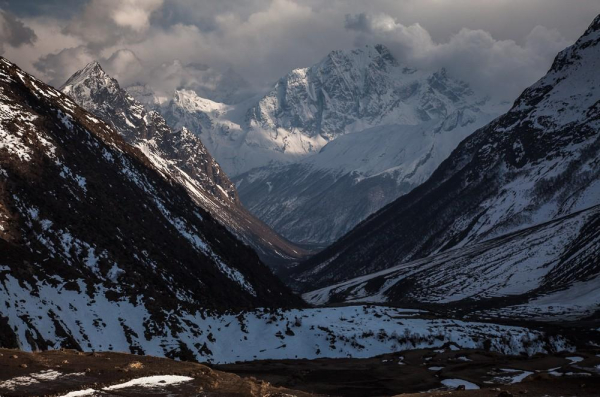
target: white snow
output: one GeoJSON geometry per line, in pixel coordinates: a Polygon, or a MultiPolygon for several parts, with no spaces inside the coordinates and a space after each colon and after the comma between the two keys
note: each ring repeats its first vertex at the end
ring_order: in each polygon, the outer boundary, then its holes
{"type": "MultiPolygon", "coordinates": [[[[320,305],[328,303],[331,297],[341,293],[347,295],[347,302],[369,302],[386,303],[387,292],[397,284],[410,277],[418,280],[419,289],[410,292],[418,301],[444,303],[457,301],[466,298],[481,299],[522,294],[539,287],[563,259],[561,252],[575,239],[583,226],[600,213],[600,206],[574,216],[555,221],[537,229],[515,235],[509,238],[494,240],[451,250],[422,259],[398,265],[382,271],[359,277],[304,294],[303,298],[309,303],[320,305]],[[374,278],[381,278],[385,280],[376,292],[368,291],[363,287],[374,278]]],[[[578,318],[589,314],[600,306],[600,278],[596,277],[586,281],[574,282],[565,289],[549,293],[524,305],[514,306],[493,312],[498,315],[533,316],[537,318],[578,318]]]]}
{"type": "Polygon", "coordinates": [[[459,385],[464,385],[466,390],[474,390],[479,389],[481,388],[477,385],[471,382],[460,379],[444,379],[440,381],[442,384],[451,389],[456,389],[459,385]]]}
{"type": "Polygon", "coordinates": [[[16,377],[2,382],[0,382],[0,389],[14,390],[19,387],[34,385],[46,382],[50,382],[60,378],[61,380],[65,380],[85,375],[85,373],[70,373],[66,374],[55,370],[46,370],[35,373],[32,373],[28,375],[16,377]]]}
{"type": "MultiPolygon", "coordinates": [[[[125,300],[114,301],[105,297],[106,289],[96,285],[96,293],[88,297],[84,282],[79,282],[80,292],[64,288],[60,281],[56,288],[42,281],[37,283],[39,294],[26,285],[21,285],[11,275],[6,275],[6,282],[0,286],[0,300],[6,303],[0,309],[15,332],[22,349],[29,350],[26,334],[31,326],[43,333],[51,348],[59,348],[62,338],[56,335],[55,321],[48,313],[54,312],[57,320],[86,351],[128,351],[132,345],[149,355],[163,356],[180,343],[184,344],[194,353],[197,360],[221,363],[267,359],[370,357],[393,352],[421,348],[438,349],[446,343],[456,344],[462,348],[483,348],[484,334],[492,340],[491,350],[511,354],[544,352],[548,348],[541,333],[523,328],[452,320],[406,318],[402,309],[379,307],[354,306],[337,308],[278,311],[271,313],[267,310],[219,315],[204,312],[168,314],[179,326],[180,330],[176,333],[172,330],[159,327],[160,332],[147,333],[146,324],[150,315],[143,305],[125,300]],[[130,335],[131,345],[123,331],[125,326],[135,333],[130,335]],[[204,343],[209,351],[199,352],[204,343]],[[25,315],[30,322],[23,321],[25,315]]],[[[553,350],[564,348],[563,340],[551,338],[553,350]]]]}
{"type": "Polygon", "coordinates": [[[170,385],[174,385],[186,382],[193,380],[193,378],[188,376],[168,375],[158,375],[156,376],[151,376],[133,379],[133,380],[123,383],[107,387],[101,390],[116,390],[133,387],[140,387],[153,388],[162,387],[170,385]]]}
{"type": "Polygon", "coordinates": [[[500,369],[500,372],[492,372],[496,375],[491,381],[485,382],[488,383],[513,384],[522,382],[528,376],[533,374],[533,372],[515,369],[500,369]]]}

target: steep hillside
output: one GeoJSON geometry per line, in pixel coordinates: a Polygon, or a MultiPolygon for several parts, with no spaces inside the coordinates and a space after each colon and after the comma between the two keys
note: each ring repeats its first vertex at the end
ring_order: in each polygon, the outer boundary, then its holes
{"type": "Polygon", "coordinates": [[[584,318],[600,311],[600,205],[547,223],[466,247],[450,250],[308,293],[303,296],[308,302],[319,305],[346,302],[365,302],[401,305],[420,303],[440,305],[449,308],[466,310],[465,316],[496,316],[542,320],[572,320],[584,318]]]}
{"type": "MultiPolygon", "coordinates": [[[[6,339],[14,332],[22,343],[28,342],[32,348],[48,348],[47,338],[59,338],[65,346],[78,346],[68,323],[80,324],[86,313],[105,311],[103,315],[118,316],[109,306],[129,305],[144,314],[144,329],[136,331],[147,335],[176,332],[182,324],[172,316],[180,310],[203,308],[221,310],[262,306],[277,307],[297,305],[300,300],[286,289],[251,249],[243,244],[190,199],[186,191],[174,180],[166,178],[141,151],[128,144],[113,129],[78,106],[68,97],[23,72],[3,57],[0,62],[0,289],[4,303],[0,311],[6,339]],[[74,307],[61,301],[61,296],[76,295],[83,306],[69,315],[60,312],[74,307]],[[29,298],[43,296],[40,305],[45,317],[33,318],[29,298]],[[15,310],[22,314],[13,318],[15,310]]],[[[89,315],[99,333],[107,325],[100,317],[89,315]]],[[[133,331],[121,320],[122,331],[129,335],[133,331]]]]}
{"type": "Polygon", "coordinates": [[[209,153],[199,138],[184,127],[176,131],[171,130],[160,114],[155,111],[149,111],[119,86],[118,82],[106,74],[97,62],[93,62],[73,75],[64,85],[61,90],[81,106],[112,126],[130,143],[145,153],[156,168],[168,178],[174,179],[187,189],[192,198],[240,239],[254,248],[265,262],[275,267],[306,256],[307,252],[295,246],[278,235],[244,208],[239,200],[236,189],[219,165],[209,153]]]}
{"type": "Polygon", "coordinates": [[[310,287],[323,287],[453,248],[463,247],[558,218],[600,204],[600,73],[600,17],[597,17],[581,38],[572,46],[559,53],[547,75],[525,91],[516,101],[511,110],[464,140],[447,160],[443,162],[428,181],[366,220],[326,250],[294,269],[292,277],[310,287]]]}

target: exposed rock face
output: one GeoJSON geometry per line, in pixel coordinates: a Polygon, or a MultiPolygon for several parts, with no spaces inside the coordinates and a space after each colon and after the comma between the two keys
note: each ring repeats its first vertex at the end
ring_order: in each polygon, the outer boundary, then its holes
{"type": "MultiPolygon", "coordinates": [[[[300,300],[286,288],[259,259],[257,255],[195,203],[178,181],[169,177],[136,147],[130,145],[111,127],[75,104],[70,98],[23,72],[3,57],[0,61],[0,250],[0,289],[7,304],[0,309],[3,317],[8,316],[20,324],[11,323],[23,343],[28,342],[32,348],[47,348],[49,340],[60,339],[63,346],[76,346],[82,339],[75,336],[77,320],[89,314],[92,318],[102,311],[114,317],[123,315],[123,306],[137,308],[138,313],[144,313],[143,328],[124,330],[125,334],[176,335],[184,319],[174,316],[182,310],[248,308],[263,306],[277,307],[298,305],[300,300]],[[43,291],[44,315],[34,319],[27,314],[11,317],[11,312],[32,313],[37,306],[26,301],[43,291]],[[61,294],[76,294],[83,305],[75,315],[66,301],[61,301],[61,294]],[[14,294],[6,292],[14,288],[22,292],[11,304],[14,294]]],[[[102,319],[98,316],[97,332],[103,332],[102,319]]]]}
{"type": "Polygon", "coordinates": [[[444,70],[434,73],[420,71],[400,65],[385,46],[377,45],[346,51],[333,51],[319,63],[307,68],[297,69],[280,79],[266,95],[234,105],[217,103],[188,90],[177,91],[172,100],[157,108],[169,124],[177,128],[186,127],[201,137],[210,151],[234,180],[243,203],[254,214],[288,239],[307,244],[326,245],[336,240],[369,215],[426,180],[436,168],[467,135],[486,124],[508,107],[493,106],[485,99],[475,94],[465,83],[452,79],[444,70]]]}
{"type": "MultiPolygon", "coordinates": [[[[443,162],[428,181],[366,220],[326,250],[294,269],[293,278],[310,286],[323,286],[367,274],[453,248],[463,247],[571,214],[600,204],[600,98],[600,42],[599,17],[576,43],[559,54],[547,75],[525,91],[516,101],[511,110],[464,140],[447,160],[443,162]]],[[[562,246],[561,251],[568,252],[570,246],[562,246]]],[[[589,276],[585,272],[579,276],[583,279],[589,276]]],[[[597,244],[587,249],[597,250],[597,244]]]]}
{"type": "Polygon", "coordinates": [[[97,62],[93,62],[72,76],[61,89],[66,94],[87,110],[110,124],[124,137],[126,141],[144,152],[157,169],[167,177],[176,180],[187,189],[191,197],[239,238],[253,247],[268,264],[276,266],[288,261],[301,258],[306,252],[283,239],[245,209],[240,203],[236,188],[207,150],[199,138],[184,127],[175,131],[168,126],[162,116],[156,111],[148,110],[120,87],[117,81],[106,74],[97,62]]]}

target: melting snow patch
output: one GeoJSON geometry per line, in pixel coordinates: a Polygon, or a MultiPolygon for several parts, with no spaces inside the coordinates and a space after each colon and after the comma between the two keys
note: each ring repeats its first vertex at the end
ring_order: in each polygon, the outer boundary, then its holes
{"type": "Polygon", "coordinates": [[[93,389],[87,389],[83,390],[70,392],[60,397],[73,397],[88,396],[92,395],[97,391],[93,389]]]}
{"type": "Polygon", "coordinates": [[[572,364],[580,362],[584,360],[584,358],[577,356],[574,356],[570,357],[566,357],[566,359],[570,361],[570,364],[572,364]]]}
{"type": "Polygon", "coordinates": [[[106,391],[124,389],[133,387],[152,388],[161,388],[166,386],[175,385],[193,380],[193,378],[185,376],[169,375],[158,375],[156,376],[151,376],[134,379],[127,382],[111,386],[97,390],[95,389],[86,389],[78,391],[74,391],[66,394],[60,397],[77,397],[94,395],[106,391]]]}
{"type": "Polygon", "coordinates": [[[437,366],[434,366],[427,368],[432,371],[439,371],[443,369],[445,367],[437,366]]]}
{"type": "Polygon", "coordinates": [[[491,382],[485,382],[487,383],[491,383],[512,384],[519,383],[521,382],[530,375],[534,373],[533,372],[514,369],[500,369],[501,373],[497,376],[493,378],[491,382]]]}
{"type": "Polygon", "coordinates": [[[193,380],[192,377],[172,375],[160,375],[156,376],[151,376],[134,379],[130,381],[124,383],[111,386],[102,390],[113,390],[126,388],[131,387],[145,387],[152,388],[161,387],[169,385],[174,385],[193,380]]]}
{"type": "Polygon", "coordinates": [[[461,385],[464,385],[466,390],[473,390],[480,389],[480,387],[473,383],[464,380],[458,379],[445,379],[440,382],[444,385],[449,388],[453,388],[454,389],[461,385]]]}
{"type": "Polygon", "coordinates": [[[18,377],[13,378],[0,383],[0,389],[4,389],[13,390],[18,387],[27,386],[37,384],[44,382],[56,380],[60,377],[67,378],[84,375],[84,373],[78,373],[64,374],[60,372],[52,370],[48,370],[40,372],[18,377]]]}

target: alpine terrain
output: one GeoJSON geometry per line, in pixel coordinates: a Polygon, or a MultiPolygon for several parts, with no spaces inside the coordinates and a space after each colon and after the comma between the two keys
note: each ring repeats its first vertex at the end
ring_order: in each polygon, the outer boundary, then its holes
{"type": "MultiPolygon", "coordinates": [[[[33,349],[45,349],[51,345],[48,338],[58,338],[60,345],[80,348],[96,338],[85,332],[104,333],[115,326],[131,340],[132,335],[162,335],[181,326],[181,319],[175,319],[174,312],[190,308],[224,309],[299,305],[298,301],[259,259],[253,251],[238,240],[195,203],[175,180],[168,178],[138,149],[128,144],[110,127],[78,106],[69,98],[22,71],[2,57],[0,63],[1,127],[0,152],[1,166],[0,261],[3,339],[29,345],[33,349]],[[135,329],[127,325],[131,318],[118,312],[120,307],[137,308],[144,321],[143,328],[135,329]],[[88,313],[85,325],[78,311],[88,313]],[[112,316],[112,324],[103,319],[102,315],[112,316]],[[40,316],[32,316],[37,306],[41,312],[40,316]],[[66,301],[67,296],[73,297],[73,305],[66,301]],[[82,334],[83,341],[72,333],[82,334]]],[[[179,346],[164,346],[165,352],[178,350],[179,346]]]]}
{"type": "Polygon", "coordinates": [[[123,89],[121,89],[117,81],[106,74],[97,62],[92,62],[83,69],[74,74],[60,89],[81,106],[112,126],[127,142],[141,150],[159,171],[167,177],[177,181],[186,188],[193,199],[240,239],[252,247],[266,263],[276,268],[288,262],[305,256],[307,252],[284,239],[247,211],[240,202],[236,188],[218,164],[208,152],[199,138],[184,127],[176,131],[171,130],[159,113],[147,110],[123,89]]]}
{"type": "MultiPolygon", "coordinates": [[[[305,244],[325,245],[336,240],[369,215],[426,180],[433,171],[468,134],[489,122],[505,108],[473,92],[466,83],[452,79],[443,69],[435,73],[428,73],[401,65],[384,45],[368,46],[348,51],[333,51],[314,66],[294,70],[279,80],[266,95],[233,105],[220,104],[201,97],[191,90],[178,90],[171,100],[158,107],[168,123],[177,129],[186,127],[198,135],[236,183],[242,201],[248,209],[288,239],[305,244]]],[[[139,89],[132,87],[133,94],[139,94],[139,89]]]]}
{"type": "Polygon", "coordinates": [[[487,307],[511,306],[501,311],[508,314],[544,317],[560,316],[574,318],[590,315],[598,312],[600,273],[600,76],[600,15],[574,45],[559,53],[547,75],[522,93],[510,111],[466,138],[425,183],[370,217],[330,247],[293,270],[292,276],[306,290],[315,286],[327,288],[304,295],[311,302],[366,300],[381,302],[413,301],[439,303],[470,301],[471,308],[474,300],[487,307]]]}
{"type": "Polygon", "coordinates": [[[0,2],[0,396],[345,396],[408,396],[503,397],[598,396],[600,380],[600,4],[548,2],[542,11],[514,0],[474,9],[472,2],[372,2],[318,2],[302,0],[235,2],[56,0],[50,5],[39,2],[0,2]]]}
{"type": "Polygon", "coordinates": [[[191,360],[227,363],[265,358],[369,357],[393,351],[401,346],[441,347],[450,344],[465,348],[485,348],[502,353],[529,354],[563,349],[569,346],[563,338],[547,338],[543,332],[522,328],[472,322],[449,323],[419,310],[375,308],[364,306],[326,309],[303,309],[304,303],[281,283],[252,251],[198,205],[179,182],[154,164],[140,149],[127,143],[120,133],[73,102],[70,98],[19,69],[3,57],[0,61],[2,212],[1,219],[0,298],[4,303],[0,312],[1,346],[29,350],[67,348],[90,351],[113,350],[191,360]],[[490,345],[480,338],[481,333],[492,336],[513,335],[510,341],[499,339],[490,345]],[[392,316],[406,320],[392,323],[382,317],[392,316]]]}

